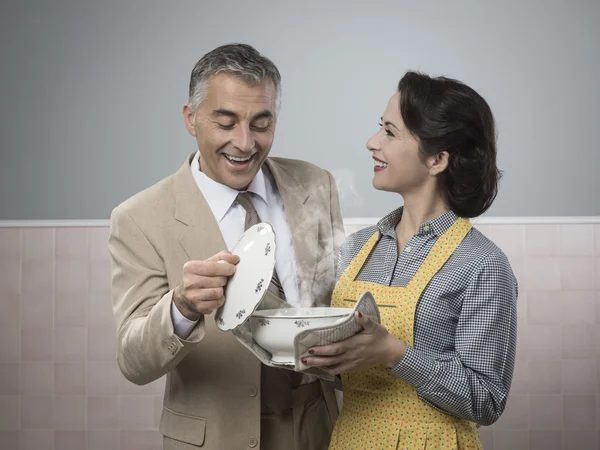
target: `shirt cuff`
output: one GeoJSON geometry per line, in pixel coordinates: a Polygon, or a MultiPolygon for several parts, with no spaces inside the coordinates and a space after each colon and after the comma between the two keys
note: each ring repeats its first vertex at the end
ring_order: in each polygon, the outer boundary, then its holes
{"type": "Polygon", "coordinates": [[[407,346],[407,350],[402,360],[391,369],[393,374],[401,378],[414,387],[417,388],[427,383],[433,375],[436,365],[435,361],[426,356],[423,352],[416,350],[412,346],[407,346]]]}
{"type": "Polygon", "coordinates": [[[174,328],[174,333],[180,338],[184,340],[188,338],[198,321],[192,321],[183,316],[174,303],[175,302],[171,302],[171,316],[174,328]]]}

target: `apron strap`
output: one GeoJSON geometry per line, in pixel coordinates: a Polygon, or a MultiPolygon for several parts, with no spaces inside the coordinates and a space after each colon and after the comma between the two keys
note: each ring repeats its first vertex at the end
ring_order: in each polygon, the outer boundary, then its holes
{"type": "Polygon", "coordinates": [[[406,301],[404,311],[406,315],[403,325],[409,329],[404,330],[404,335],[408,337],[407,344],[413,346],[414,344],[414,320],[416,312],[416,308],[423,292],[432,279],[449,259],[471,229],[471,225],[468,219],[462,218],[458,218],[454,223],[438,240],[431,250],[423,263],[411,280],[407,286],[407,290],[406,301]]]}
{"type": "Polygon", "coordinates": [[[379,231],[376,231],[363,246],[344,271],[339,280],[338,283],[342,282],[350,283],[354,282],[363,266],[375,247],[379,239],[379,231]]]}
{"type": "Polygon", "coordinates": [[[471,225],[468,219],[462,218],[458,218],[454,223],[438,240],[430,251],[428,255],[407,286],[413,292],[418,292],[419,296],[431,280],[450,258],[471,229],[471,225]]]}

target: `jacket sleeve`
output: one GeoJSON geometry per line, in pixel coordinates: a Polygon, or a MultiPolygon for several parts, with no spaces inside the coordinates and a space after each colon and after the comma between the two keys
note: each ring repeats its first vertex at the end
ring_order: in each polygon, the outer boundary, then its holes
{"type": "Polygon", "coordinates": [[[345,239],[345,233],[341,211],[337,186],[334,178],[331,173],[327,172],[330,184],[330,200],[331,222],[332,226],[333,248],[335,257],[339,254],[341,246],[345,239]]]}
{"type": "Polygon", "coordinates": [[[154,381],[168,372],[186,356],[204,336],[205,331],[204,318],[200,319],[186,340],[182,340],[175,334],[171,312],[172,297],[173,291],[169,289],[165,266],[160,255],[139,226],[127,212],[116,208],[111,215],[110,233],[108,245],[111,258],[111,268],[113,312],[116,321],[117,333],[117,360],[121,371],[128,380],[140,385],[154,381]]]}

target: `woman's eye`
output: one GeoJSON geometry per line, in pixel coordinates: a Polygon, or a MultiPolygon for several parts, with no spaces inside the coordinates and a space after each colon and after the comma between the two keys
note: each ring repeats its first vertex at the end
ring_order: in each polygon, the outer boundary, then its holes
{"type": "MultiPolygon", "coordinates": [[[[385,128],[386,135],[390,136],[391,137],[395,137],[393,133],[390,130],[386,129],[385,128]]],[[[382,123],[378,123],[378,124],[380,128],[384,126],[383,125],[382,123]]]]}

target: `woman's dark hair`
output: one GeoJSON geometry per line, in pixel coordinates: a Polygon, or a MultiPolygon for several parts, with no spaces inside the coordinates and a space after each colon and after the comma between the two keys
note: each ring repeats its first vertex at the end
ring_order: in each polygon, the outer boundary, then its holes
{"type": "Polygon", "coordinates": [[[470,218],[479,216],[489,208],[496,197],[501,174],[496,165],[496,135],[493,115],[487,102],[474,90],[460,81],[443,77],[434,78],[421,73],[407,72],[399,82],[400,100],[399,106],[402,118],[407,129],[418,139],[420,151],[423,157],[432,156],[444,151],[449,153],[448,167],[440,176],[440,186],[445,193],[450,209],[460,216],[470,218]]]}

